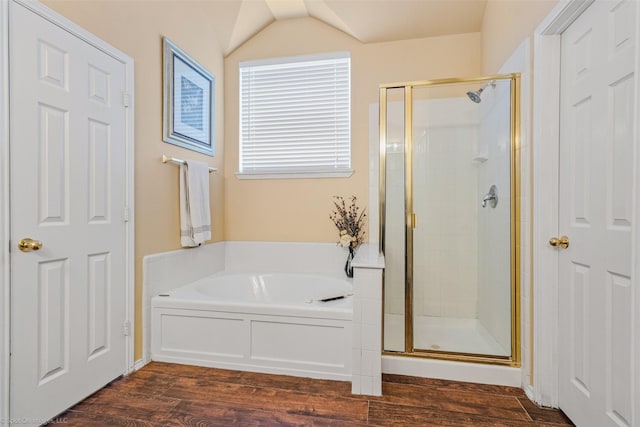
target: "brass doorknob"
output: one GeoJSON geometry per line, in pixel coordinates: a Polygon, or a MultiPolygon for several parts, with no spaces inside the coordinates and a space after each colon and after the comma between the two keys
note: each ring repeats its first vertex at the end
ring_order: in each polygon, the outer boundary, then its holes
{"type": "Polygon", "coordinates": [[[553,247],[560,247],[566,250],[569,246],[569,238],[566,236],[561,236],[560,238],[554,237],[549,240],[549,244],[553,247]]]}
{"type": "Polygon", "coordinates": [[[36,251],[42,248],[43,245],[42,242],[28,238],[24,238],[18,243],[18,247],[20,251],[25,252],[36,251]]]}

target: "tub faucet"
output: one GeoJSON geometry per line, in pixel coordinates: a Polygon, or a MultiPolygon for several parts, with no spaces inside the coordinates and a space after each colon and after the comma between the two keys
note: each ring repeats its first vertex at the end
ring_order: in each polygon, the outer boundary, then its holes
{"type": "Polygon", "coordinates": [[[497,191],[497,187],[494,185],[492,185],[488,193],[483,196],[482,201],[482,206],[484,209],[487,205],[487,202],[489,202],[490,207],[494,208],[497,206],[498,200],[497,191]]]}

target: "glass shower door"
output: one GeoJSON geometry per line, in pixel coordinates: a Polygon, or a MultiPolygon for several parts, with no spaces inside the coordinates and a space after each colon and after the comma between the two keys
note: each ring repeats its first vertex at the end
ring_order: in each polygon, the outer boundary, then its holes
{"type": "Polygon", "coordinates": [[[511,151],[510,80],[498,80],[484,84],[476,82],[414,88],[412,94],[411,202],[414,215],[411,228],[412,280],[412,351],[443,352],[476,355],[511,356],[511,227],[510,179],[511,151]],[[482,201],[489,195],[492,184],[496,190],[494,199],[482,201]],[[484,87],[479,96],[474,96],[480,87],[484,87]]]}
{"type": "Polygon", "coordinates": [[[513,365],[519,365],[519,272],[518,107],[519,75],[503,75],[470,80],[452,79],[381,86],[380,94],[380,143],[381,157],[380,182],[381,244],[385,257],[384,288],[384,352],[458,360],[468,360],[513,365]]]}
{"type": "Polygon", "coordinates": [[[406,304],[405,293],[406,278],[405,273],[406,248],[405,241],[405,172],[404,89],[387,89],[383,100],[381,97],[381,106],[386,112],[382,131],[385,156],[382,173],[384,178],[386,195],[382,198],[386,201],[383,208],[384,220],[380,223],[385,224],[383,234],[385,248],[384,293],[384,351],[405,352],[405,308],[406,304]]]}

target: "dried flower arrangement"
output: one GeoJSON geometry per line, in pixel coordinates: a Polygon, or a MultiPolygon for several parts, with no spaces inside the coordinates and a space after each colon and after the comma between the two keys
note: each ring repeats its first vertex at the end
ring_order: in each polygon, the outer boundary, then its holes
{"type": "Polygon", "coordinates": [[[351,253],[364,242],[365,228],[365,220],[366,216],[365,209],[360,209],[357,205],[357,199],[354,195],[350,197],[351,202],[348,207],[345,200],[342,196],[334,196],[334,204],[335,210],[331,213],[330,218],[338,229],[340,234],[338,245],[349,248],[351,253]]]}

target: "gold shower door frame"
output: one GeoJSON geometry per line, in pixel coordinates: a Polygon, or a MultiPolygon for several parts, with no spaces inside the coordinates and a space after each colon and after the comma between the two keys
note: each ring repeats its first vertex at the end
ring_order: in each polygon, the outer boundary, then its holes
{"type": "Polygon", "coordinates": [[[405,210],[405,335],[404,339],[405,347],[403,352],[382,350],[384,355],[406,356],[503,365],[518,367],[521,362],[520,303],[520,164],[520,74],[510,74],[486,76],[477,78],[455,78],[379,85],[379,109],[380,160],[379,181],[380,251],[384,254],[385,242],[386,190],[387,96],[388,89],[404,90],[405,210]],[[413,89],[425,87],[461,83],[485,83],[494,80],[510,80],[510,146],[511,248],[510,252],[511,282],[511,356],[503,356],[439,351],[435,350],[415,349],[413,343],[413,230],[414,222],[413,199],[413,89]]]}

